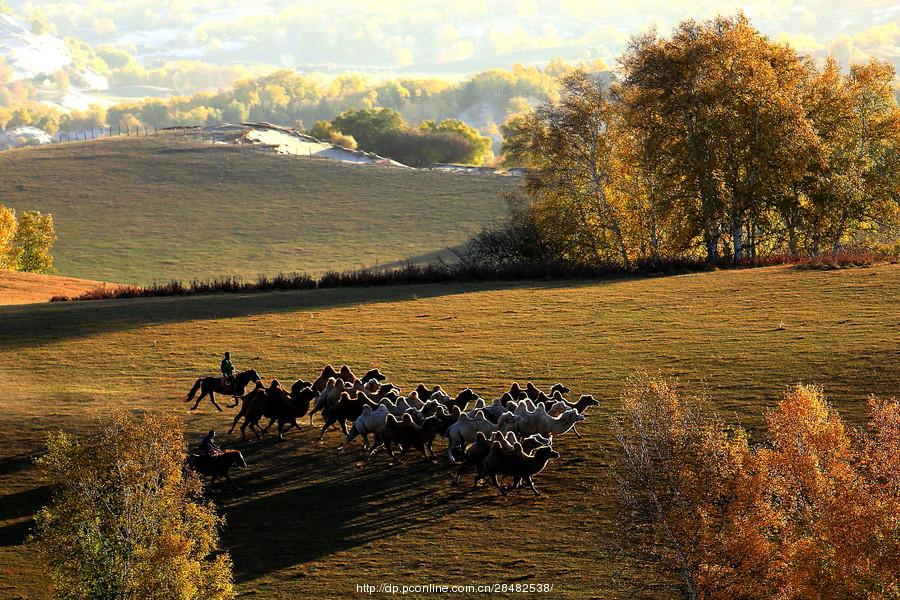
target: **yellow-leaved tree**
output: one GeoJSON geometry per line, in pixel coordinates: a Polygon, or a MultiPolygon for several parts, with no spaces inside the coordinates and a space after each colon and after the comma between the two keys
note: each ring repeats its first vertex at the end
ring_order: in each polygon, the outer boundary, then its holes
{"type": "Polygon", "coordinates": [[[52,214],[43,214],[38,211],[23,211],[19,217],[14,242],[17,254],[17,268],[21,271],[40,273],[53,272],[53,258],[51,254],[52,247],[57,238],[52,214]]]}
{"type": "Polygon", "coordinates": [[[176,417],[156,414],[135,417],[120,411],[91,436],[77,437],[61,432],[50,437],[46,454],[37,461],[54,485],[52,502],[37,514],[35,531],[31,539],[47,569],[58,597],[69,599],[106,598],[224,599],[233,597],[231,558],[219,549],[219,529],[223,523],[212,504],[204,502],[199,478],[184,468],[185,453],[182,428],[176,417]]]}
{"type": "Polygon", "coordinates": [[[15,213],[11,208],[0,205],[0,270],[15,270],[18,265],[18,256],[14,242],[18,225],[15,213]]]}

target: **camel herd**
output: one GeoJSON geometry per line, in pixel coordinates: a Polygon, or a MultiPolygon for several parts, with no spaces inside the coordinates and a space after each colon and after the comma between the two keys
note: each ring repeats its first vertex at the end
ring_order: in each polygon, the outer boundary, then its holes
{"type": "Polygon", "coordinates": [[[235,397],[242,405],[231,426],[230,433],[240,424],[241,437],[245,440],[247,427],[259,438],[276,422],[279,439],[291,428],[301,428],[298,419],[308,415],[310,424],[317,413],[323,420],[318,440],[337,424],[345,436],[339,451],[344,452],[356,438],[361,438],[369,462],[383,450],[397,461],[411,449],[417,450],[428,460],[437,461],[432,445],[439,435],[447,440],[447,457],[458,467],[456,481],[469,469],[476,472],[473,489],[483,480],[493,484],[505,495],[512,489],[526,486],[539,495],[532,478],[543,470],[551,459],[560,457],[553,447],[553,438],[571,431],[580,438],[576,426],[585,420],[585,411],[598,403],[591,395],[582,395],[574,404],[564,397],[571,389],[556,383],[547,394],[529,382],[524,388],[515,383],[499,398],[487,402],[468,387],[451,398],[440,386],[428,387],[421,385],[407,394],[386,381],[387,377],[375,368],[358,379],[346,365],[337,370],[328,364],[315,381],[297,380],[288,391],[275,379],[267,386],[257,380],[251,392],[235,397]],[[498,475],[512,478],[510,487],[500,486],[498,475]],[[261,426],[262,419],[268,419],[268,425],[261,426]]]}

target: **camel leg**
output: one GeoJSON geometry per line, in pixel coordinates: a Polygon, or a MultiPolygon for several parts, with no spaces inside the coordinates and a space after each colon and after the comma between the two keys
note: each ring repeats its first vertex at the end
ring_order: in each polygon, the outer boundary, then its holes
{"type": "Polygon", "coordinates": [[[459,484],[461,477],[464,473],[465,469],[468,465],[467,463],[462,463],[458,468],[454,484],[459,484]]]}
{"type": "Polygon", "coordinates": [[[270,420],[266,427],[264,428],[262,428],[262,432],[264,433],[268,431],[268,430],[272,425],[275,422],[276,418],[270,418],[270,420]]]}
{"type": "MultiPolygon", "coordinates": [[[[340,447],[340,452],[343,453],[346,448],[358,434],[358,431],[354,425],[347,434],[343,443],[340,447]]],[[[365,446],[363,447],[367,450],[365,446]]]]}
{"type": "Polygon", "coordinates": [[[233,398],[233,402],[230,406],[230,408],[233,408],[237,406],[240,401],[240,397],[238,395],[234,395],[233,398]]]}
{"type": "Polygon", "coordinates": [[[230,476],[226,471],[225,477],[227,482],[231,485],[234,490],[238,490],[240,489],[233,481],[230,477],[230,476]]]}
{"type": "Polygon", "coordinates": [[[348,433],[345,420],[341,419],[340,424],[342,431],[346,436],[348,433]]]}
{"type": "Polygon", "coordinates": [[[581,438],[582,436],[577,430],[576,426],[574,425],[573,424],[572,430],[574,434],[575,434],[577,438],[581,438]]]}
{"type": "Polygon", "coordinates": [[[318,437],[317,442],[321,442],[324,436],[324,434],[327,430],[331,424],[326,421],[326,422],[322,427],[320,432],[320,436],[318,437]]]}
{"type": "Polygon", "coordinates": [[[244,417],[246,412],[243,406],[240,412],[234,417],[232,426],[228,432],[228,434],[231,434],[237,425],[238,421],[243,417],[244,417]]]}
{"type": "Polygon", "coordinates": [[[390,442],[389,441],[384,443],[384,445],[387,450],[392,458],[396,459],[396,455],[394,451],[390,442]]]}
{"type": "Polygon", "coordinates": [[[215,408],[221,413],[222,409],[218,403],[216,401],[215,397],[215,393],[212,391],[210,391],[209,394],[210,399],[215,408]]]}
{"type": "Polygon", "coordinates": [[[488,477],[490,482],[500,491],[503,496],[507,496],[509,491],[501,486],[497,478],[496,474],[493,474],[488,477]]]}
{"type": "Polygon", "coordinates": [[[242,441],[246,442],[247,441],[246,437],[245,432],[247,425],[247,423],[246,419],[245,419],[240,428],[241,435],[242,439],[242,441]]]}
{"type": "Polygon", "coordinates": [[[367,458],[367,462],[370,462],[372,458],[383,446],[381,445],[373,445],[373,447],[367,458]]]}
{"type": "Polygon", "coordinates": [[[527,477],[527,483],[529,484],[530,488],[534,493],[536,496],[540,496],[541,494],[537,489],[531,477],[527,477]]]}

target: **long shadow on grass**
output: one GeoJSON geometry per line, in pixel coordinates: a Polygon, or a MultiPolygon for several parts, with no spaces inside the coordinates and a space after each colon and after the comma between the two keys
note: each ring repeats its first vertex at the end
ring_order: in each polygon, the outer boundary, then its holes
{"type": "Polygon", "coordinates": [[[234,561],[236,581],[242,582],[291,566],[306,563],[343,550],[433,526],[435,522],[466,509],[502,501],[492,492],[488,497],[484,493],[466,494],[464,488],[450,484],[455,470],[442,459],[439,464],[431,464],[412,452],[405,457],[402,464],[391,464],[388,454],[376,456],[370,465],[365,465],[364,454],[358,444],[342,455],[333,447],[338,437],[329,433],[328,446],[312,443],[313,433],[308,431],[285,442],[265,441],[239,445],[249,464],[248,470],[238,479],[239,491],[221,491],[214,499],[223,507],[227,522],[224,541],[234,561]]]}
{"type": "Polygon", "coordinates": [[[466,283],[460,284],[434,284],[348,288],[260,293],[200,295],[195,296],[54,303],[0,307],[0,349],[14,349],[86,336],[126,330],[139,327],[198,320],[246,317],[261,314],[324,309],[374,303],[402,301],[460,294],[484,290],[570,287],[616,281],[610,280],[574,280],[466,283]]]}

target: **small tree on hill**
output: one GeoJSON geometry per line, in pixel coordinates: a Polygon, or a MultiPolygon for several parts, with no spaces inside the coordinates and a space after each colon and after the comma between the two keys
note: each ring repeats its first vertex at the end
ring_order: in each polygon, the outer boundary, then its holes
{"type": "Polygon", "coordinates": [[[61,432],[50,437],[47,453],[37,461],[55,486],[52,502],[38,513],[33,541],[48,570],[58,597],[67,599],[108,598],[223,599],[233,597],[230,556],[218,551],[218,530],[222,523],[213,506],[202,501],[199,478],[183,469],[185,457],[182,428],[176,418],[152,414],[134,418],[122,411],[90,437],[78,438],[61,432]]]}
{"type": "Polygon", "coordinates": [[[44,273],[53,272],[53,258],[51,254],[52,247],[57,238],[52,214],[43,214],[38,211],[24,211],[19,218],[18,227],[15,234],[14,242],[18,256],[18,270],[27,272],[44,273]]]}

